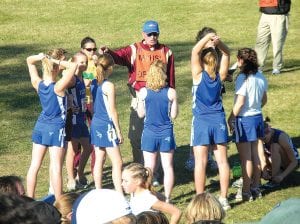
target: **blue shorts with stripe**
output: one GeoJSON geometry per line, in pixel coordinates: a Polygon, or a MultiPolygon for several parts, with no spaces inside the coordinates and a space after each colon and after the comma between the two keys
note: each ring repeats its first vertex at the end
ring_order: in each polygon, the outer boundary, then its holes
{"type": "Polygon", "coordinates": [[[72,126],[72,138],[78,139],[83,138],[90,138],[90,134],[87,126],[85,123],[80,123],[82,124],[76,124],[72,126]]]}
{"type": "Polygon", "coordinates": [[[191,134],[191,146],[213,145],[216,144],[224,144],[228,142],[228,131],[225,117],[225,113],[218,113],[216,114],[211,114],[201,115],[196,117],[194,116],[192,121],[191,134]]]}
{"type": "Polygon", "coordinates": [[[37,144],[44,145],[49,147],[54,146],[60,147],[64,147],[65,128],[61,125],[53,124],[48,124],[42,123],[38,121],[35,126],[32,133],[32,142],[36,143],[37,144]]]}
{"type": "Polygon", "coordinates": [[[96,147],[117,147],[119,143],[119,141],[116,134],[116,131],[113,124],[109,123],[105,124],[95,124],[95,122],[92,122],[91,127],[91,144],[92,144],[96,147]]]}
{"type": "Polygon", "coordinates": [[[249,142],[258,140],[260,138],[264,137],[264,127],[262,114],[257,114],[259,115],[240,117],[236,117],[235,128],[235,142],[249,142]]]}
{"type": "Polygon", "coordinates": [[[159,134],[153,131],[146,128],[143,131],[141,141],[141,147],[142,151],[153,152],[158,152],[156,151],[165,152],[170,152],[170,151],[175,149],[176,147],[175,139],[172,128],[164,131],[163,133],[159,133],[159,134]]]}

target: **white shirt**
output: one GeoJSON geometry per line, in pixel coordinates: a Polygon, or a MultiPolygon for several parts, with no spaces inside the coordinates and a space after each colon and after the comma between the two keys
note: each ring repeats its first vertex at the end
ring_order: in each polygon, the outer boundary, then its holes
{"type": "Polygon", "coordinates": [[[148,190],[146,190],[144,191],[134,195],[132,194],[130,199],[130,203],[129,203],[133,214],[136,215],[137,215],[144,211],[151,211],[151,207],[152,207],[154,203],[158,201],[158,198],[154,195],[148,190]]]}
{"type": "Polygon", "coordinates": [[[245,103],[242,108],[238,116],[252,116],[263,113],[262,112],[261,105],[263,96],[265,91],[267,91],[268,87],[267,81],[264,76],[261,72],[257,72],[255,75],[251,74],[246,79],[246,75],[242,73],[242,74],[238,75],[235,85],[235,94],[245,96],[245,103]]]}

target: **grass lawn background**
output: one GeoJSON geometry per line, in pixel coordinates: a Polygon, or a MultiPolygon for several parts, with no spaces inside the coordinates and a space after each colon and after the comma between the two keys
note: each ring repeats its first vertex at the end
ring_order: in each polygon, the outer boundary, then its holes
{"type": "MultiPolygon", "coordinates": [[[[48,1],[34,0],[1,0],[0,5],[0,147],[0,175],[16,174],[25,178],[31,157],[31,132],[35,122],[41,110],[38,98],[30,83],[26,62],[26,57],[41,52],[47,52],[50,48],[61,47],[66,48],[70,56],[80,49],[80,40],[87,35],[96,39],[98,46],[105,45],[114,48],[125,46],[141,39],[142,24],[150,18],[159,21],[161,31],[160,42],[167,44],[172,50],[175,56],[176,82],[176,89],[178,93],[180,114],[175,121],[175,131],[177,146],[174,165],[175,166],[176,182],[172,197],[177,206],[183,210],[194,194],[193,174],[184,169],[184,165],[189,153],[189,148],[191,116],[191,90],[190,53],[195,41],[196,33],[204,26],[209,26],[215,28],[222,39],[231,48],[231,65],[235,62],[237,49],[244,47],[254,47],[259,18],[258,1],[240,1],[226,0],[202,1],[190,0],[138,1],[134,0],[118,1],[89,0],[85,1],[59,0],[48,1]]],[[[270,75],[271,71],[272,55],[270,48],[265,74],[269,83],[268,102],[263,111],[265,115],[271,117],[271,125],[288,132],[299,149],[300,143],[300,108],[299,104],[300,92],[300,53],[300,18],[300,1],[293,1],[290,16],[289,32],[284,49],[284,68],[281,75],[274,77],[270,75]]],[[[225,223],[238,223],[248,221],[258,220],[280,201],[292,197],[300,197],[300,170],[298,169],[286,180],[281,189],[271,192],[265,192],[263,199],[249,203],[235,204],[233,199],[236,189],[229,188],[230,199],[233,209],[227,212],[225,223]]],[[[129,110],[130,98],[126,85],[127,81],[127,69],[117,66],[111,79],[116,84],[117,92],[117,105],[121,127],[125,137],[128,131],[129,110]]],[[[37,196],[41,197],[48,192],[48,155],[45,160],[39,174],[37,189],[37,196]]],[[[208,170],[207,185],[206,189],[216,195],[220,192],[217,173],[208,170]]],[[[227,92],[224,96],[224,106],[228,116],[233,103],[233,83],[226,83],[227,92]]],[[[121,147],[124,163],[131,162],[131,151],[128,139],[121,147]]],[[[229,159],[231,166],[238,158],[235,144],[229,144],[229,159]]],[[[110,166],[109,160],[106,164],[106,177],[104,186],[111,187],[110,166]]],[[[89,164],[86,170],[90,171],[89,164]]],[[[89,174],[88,179],[93,180],[89,174]]]]}

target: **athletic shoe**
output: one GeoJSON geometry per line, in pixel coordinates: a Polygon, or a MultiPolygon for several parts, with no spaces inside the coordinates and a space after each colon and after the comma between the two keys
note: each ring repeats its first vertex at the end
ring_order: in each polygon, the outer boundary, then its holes
{"type": "Polygon", "coordinates": [[[227,198],[219,197],[218,199],[224,210],[225,211],[229,210],[230,208],[231,210],[231,206],[230,206],[227,198]]]}
{"type": "Polygon", "coordinates": [[[271,189],[279,187],[281,185],[279,183],[275,183],[275,182],[270,181],[265,184],[261,186],[263,187],[261,188],[267,189],[271,189]]]}
{"type": "Polygon", "coordinates": [[[253,198],[257,199],[261,199],[262,198],[262,194],[260,189],[258,186],[257,188],[253,188],[251,189],[251,193],[253,197],[253,198]]]}
{"type": "Polygon", "coordinates": [[[74,180],[68,180],[67,186],[67,190],[70,191],[72,191],[76,190],[76,181],[74,180]]]}
{"type": "Polygon", "coordinates": [[[237,202],[246,201],[250,202],[253,201],[253,197],[251,193],[252,192],[246,193],[242,192],[242,188],[239,188],[235,197],[235,201],[237,202]]]}
{"type": "Polygon", "coordinates": [[[84,177],[80,179],[76,179],[76,188],[81,189],[86,189],[87,188],[89,183],[86,177],[84,177]]]}
{"type": "Polygon", "coordinates": [[[157,179],[153,179],[152,186],[154,187],[158,187],[160,184],[158,180],[157,179]]]}
{"type": "Polygon", "coordinates": [[[240,178],[238,179],[232,183],[232,187],[237,188],[242,188],[243,184],[243,180],[244,179],[240,178]]]}
{"type": "Polygon", "coordinates": [[[273,69],[272,74],[273,75],[280,75],[280,70],[278,69],[273,69]]]}

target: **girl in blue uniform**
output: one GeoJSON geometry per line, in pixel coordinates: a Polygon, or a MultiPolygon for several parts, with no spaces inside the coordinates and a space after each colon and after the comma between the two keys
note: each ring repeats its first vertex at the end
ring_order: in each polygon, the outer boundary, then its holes
{"type": "Polygon", "coordinates": [[[206,170],[209,146],[213,148],[214,153],[218,166],[220,178],[220,183],[221,191],[219,200],[225,210],[230,209],[227,198],[229,182],[229,167],[227,157],[227,148],[228,134],[224,111],[221,96],[221,91],[222,83],[226,78],[228,72],[229,62],[229,51],[226,45],[221,42],[218,36],[214,33],[209,33],[199,40],[192,50],[191,57],[191,66],[193,81],[193,115],[191,137],[191,146],[193,146],[195,161],[194,177],[196,192],[198,194],[203,193],[205,188],[206,170]],[[218,61],[218,57],[215,46],[221,51],[222,55],[220,63],[218,61]],[[218,64],[220,64],[220,68],[218,70],[218,64]]]}
{"type": "Polygon", "coordinates": [[[94,146],[96,156],[94,170],[94,180],[96,189],[102,188],[102,179],[103,167],[105,162],[106,154],[107,153],[112,163],[112,179],[116,190],[123,193],[121,184],[122,161],[119,144],[123,143],[123,138],[120,127],[115,102],[115,85],[106,79],[112,74],[114,62],[112,57],[108,54],[104,54],[99,57],[99,61],[97,63],[96,74],[96,79],[93,80],[91,84],[91,89],[93,100],[93,106],[94,112],[91,125],[91,142],[94,146]]]}
{"type": "Polygon", "coordinates": [[[68,142],[68,147],[66,159],[66,163],[68,178],[68,182],[67,186],[68,190],[75,190],[76,186],[78,187],[82,187],[88,183],[84,174],[84,169],[88,159],[91,152],[90,140],[90,136],[88,128],[86,124],[86,118],[85,114],[86,110],[86,90],[82,75],[87,67],[87,56],[83,53],[79,52],[73,56],[71,61],[78,65],[75,75],[69,85],[70,86],[67,91],[69,96],[72,100],[72,105],[71,105],[73,113],[72,118],[72,128],[71,141],[68,142]],[[74,158],[76,154],[80,149],[78,148],[79,142],[83,149],[80,157],[78,170],[77,171],[77,177],[74,176],[74,158]],[[76,182],[75,177],[77,180],[76,182]]]}
{"type": "Polygon", "coordinates": [[[298,166],[299,156],[298,150],[297,150],[288,134],[281,130],[273,128],[269,125],[270,119],[267,117],[264,123],[265,137],[263,138],[264,146],[264,152],[260,153],[260,157],[262,172],[262,177],[267,180],[271,180],[264,186],[267,188],[271,188],[278,185],[298,166]]]}
{"type": "Polygon", "coordinates": [[[172,119],[175,119],[177,115],[178,109],[177,97],[175,89],[166,86],[166,66],[162,61],[158,60],[151,65],[146,79],[146,87],[140,90],[138,96],[138,114],[140,118],[144,117],[144,127],[141,142],[141,148],[143,152],[145,167],[149,167],[153,172],[156,165],[157,152],[159,151],[164,174],[164,188],[166,201],[169,202],[174,182],[173,156],[175,147],[176,147],[173,131],[173,126],[172,119]]]}
{"type": "Polygon", "coordinates": [[[56,199],[59,198],[62,193],[62,169],[65,152],[64,147],[64,132],[66,113],[66,103],[65,90],[72,79],[77,67],[75,63],[64,61],[65,57],[63,49],[55,49],[48,52],[48,55],[41,53],[37,55],[33,55],[26,58],[32,85],[37,92],[39,96],[42,108],[42,111],[35,125],[32,135],[33,146],[31,163],[27,175],[27,196],[34,198],[38,172],[40,168],[47,149],[49,149],[50,159],[50,177],[56,199]],[[43,78],[40,79],[36,65],[38,61],[42,61],[43,71],[43,78]],[[67,72],[60,80],[56,82],[57,75],[65,68],[67,68],[67,72]]]}
{"type": "Polygon", "coordinates": [[[262,112],[262,107],[267,103],[267,82],[263,74],[258,69],[258,65],[256,52],[252,49],[248,48],[243,48],[238,51],[237,57],[237,61],[240,72],[236,80],[235,87],[235,97],[233,109],[229,117],[228,122],[230,129],[235,131],[235,139],[241,163],[243,182],[242,192],[238,191],[236,198],[237,201],[251,201],[254,197],[261,198],[261,193],[259,189],[261,170],[258,152],[258,140],[264,137],[263,121],[262,112]]]}

